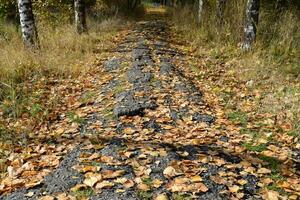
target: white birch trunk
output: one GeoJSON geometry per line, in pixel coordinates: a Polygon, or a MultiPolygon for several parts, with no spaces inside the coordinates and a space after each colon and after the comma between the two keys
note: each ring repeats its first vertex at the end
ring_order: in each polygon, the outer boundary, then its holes
{"type": "Polygon", "coordinates": [[[252,48],[253,44],[255,41],[256,40],[257,28],[259,16],[260,0],[248,0],[247,3],[246,14],[246,18],[244,30],[244,41],[242,47],[242,49],[246,50],[250,50],[252,48]]]}
{"type": "Polygon", "coordinates": [[[79,34],[81,34],[87,31],[86,18],[85,2],[84,1],[86,0],[74,0],[75,17],[75,21],[76,29],[79,34]]]}
{"type": "Polygon", "coordinates": [[[202,21],[202,17],[203,5],[203,0],[198,0],[198,16],[197,23],[200,25],[202,21]]]}
{"type": "Polygon", "coordinates": [[[18,0],[18,8],[19,12],[21,29],[22,33],[23,40],[26,47],[39,47],[39,44],[37,30],[35,24],[35,22],[32,8],[32,4],[31,0],[18,0]]]}

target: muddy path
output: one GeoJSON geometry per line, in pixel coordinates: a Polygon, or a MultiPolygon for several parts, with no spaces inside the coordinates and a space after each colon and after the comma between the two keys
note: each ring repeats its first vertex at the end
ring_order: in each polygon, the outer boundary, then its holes
{"type": "Polygon", "coordinates": [[[155,20],[138,22],[114,51],[114,56],[107,60],[101,65],[102,73],[96,75],[100,78],[105,78],[97,94],[97,100],[90,106],[89,113],[80,127],[80,141],[76,141],[71,134],[67,140],[73,140],[75,148],[68,150],[57,167],[43,178],[42,182],[31,188],[18,190],[0,197],[1,200],[40,199],[90,199],[94,200],[167,199],[209,199],[213,200],[224,199],[261,199],[259,192],[261,188],[260,179],[264,174],[268,173],[267,169],[259,171],[262,165],[259,161],[252,160],[246,155],[240,155],[231,150],[236,141],[232,141],[230,134],[220,130],[220,120],[218,115],[205,101],[201,91],[185,72],[186,64],[186,56],[172,45],[172,40],[168,24],[163,21],[155,20]]]}

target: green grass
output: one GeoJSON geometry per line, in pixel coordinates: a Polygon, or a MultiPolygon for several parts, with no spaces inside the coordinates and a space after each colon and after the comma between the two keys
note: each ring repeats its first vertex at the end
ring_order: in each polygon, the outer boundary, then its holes
{"type": "Polygon", "coordinates": [[[115,89],[113,90],[114,94],[118,94],[124,91],[125,91],[125,90],[124,86],[120,85],[117,86],[113,88],[115,89]]]}
{"type": "Polygon", "coordinates": [[[259,132],[258,131],[246,128],[242,128],[240,131],[241,134],[246,134],[252,136],[252,139],[256,139],[260,137],[261,136],[259,132]]]}
{"type": "Polygon", "coordinates": [[[246,149],[250,151],[261,152],[267,149],[267,144],[252,145],[254,144],[252,143],[244,143],[243,145],[246,149]]]}
{"type": "Polygon", "coordinates": [[[85,104],[89,103],[96,95],[96,93],[92,91],[87,91],[88,92],[84,93],[83,97],[80,99],[80,103],[81,102],[85,104]]]}
{"type": "Polygon", "coordinates": [[[199,68],[197,66],[190,64],[190,66],[189,64],[190,68],[194,73],[199,74],[201,72],[199,68]]]}
{"type": "Polygon", "coordinates": [[[91,197],[95,193],[93,189],[89,187],[88,187],[86,188],[85,188],[78,190],[75,192],[73,192],[73,194],[76,198],[77,199],[85,199],[91,197]]]}
{"type": "Polygon", "coordinates": [[[105,118],[110,119],[115,119],[115,116],[113,112],[113,107],[109,107],[105,108],[102,112],[102,114],[103,114],[105,118]]]}
{"type": "Polygon", "coordinates": [[[8,144],[13,144],[11,143],[16,142],[17,138],[17,135],[11,130],[9,130],[5,128],[0,123],[0,143],[2,142],[8,144]]]}
{"type": "MultiPolygon", "coordinates": [[[[296,127],[295,129],[288,132],[288,135],[296,138],[300,139],[300,127],[296,127]]],[[[300,140],[298,141],[299,143],[300,141],[300,140]]]]}
{"type": "Polygon", "coordinates": [[[141,181],[144,181],[142,182],[151,187],[152,185],[152,179],[150,178],[145,178],[141,181]]]}
{"type": "Polygon", "coordinates": [[[276,181],[279,181],[286,180],[286,177],[282,176],[278,171],[278,173],[274,172],[276,173],[272,173],[270,176],[270,178],[276,181]]]}
{"type": "Polygon", "coordinates": [[[282,195],[286,195],[288,193],[286,192],[285,191],[285,190],[279,187],[275,184],[271,184],[273,185],[270,185],[266,187],[267,189],[275,191],[282,195]]]}
{"type": "Polygon", "coordinates": [[[138,191],[138,195],[140,199],[145,200],[152,200],[153,198],[153,193],[150,191],[138,191]]]}
{"type": "Polygon", "coordinates": [[[228,119],[239,124],[243,126],[246,126],[248,121],[248,118],[246,113],[242,111],[236,111],[234,112],[228,113],[227,115],[228,119]]]}
{"type": "Polygon", "coordinates": [[[276,174],[279,173],[280,169],[280,161],[277,159],[273,157],[270,157],[261,155],[259,158],[265,162],[266,162],[268,167],[271,169],[272,173],[272,174],[276,174]]]}
{"type": "MultiPolygon", "coordinates": [[[[25,108],[25,104],[27,103],[28,99],[28,97],[26,97],[23,91],[14,87],[10,86],[6,86],[9,87],[2,94],[3,98],[2,96],[3,101],[1,102],[0,103],[0,107],[3,111],[4,116],[9,117],[16,118],[20,117],[23,112],[24,114],[25,108]]],[[[1,96],[1,92],[0,94],[1,96]]]]}
{"type": "Polygon", "coordinates": [[[70,111],[72,112],[68,112],[67,114],[67,118],[71,121],[70,122],[79,124],[80,125],[81,125],[85,123],[85,119],[80,117],[74,112],[70,111]]]}

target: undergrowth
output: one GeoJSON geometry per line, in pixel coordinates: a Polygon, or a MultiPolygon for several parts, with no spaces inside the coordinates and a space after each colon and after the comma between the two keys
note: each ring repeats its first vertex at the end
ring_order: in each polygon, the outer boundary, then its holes
{"type": "Polygon", "coordinates": [[[32,95],[28,94],[26,98],[23,98],[24,94],[29,92],[22,89],[22,84],[28,81],[33,82],[42,78],[46,78],[49,76],[63,77],[76,76],[87,71],[88,67],[81,62],[88,62],[88,59],[93,53],[96,47],[105,52],[105,47],[113,37],[120,22],[119,20],[113,18],[100,22],[90,20],[89,25],[90,29],[88,34],[78,35],[75,31],[73,26],[69,24],[60,25],[57,27],[38,26],[41,49],[35,52],[25,49],[22,44],[22,40],[19,32],[13,24],[6,24],[2,26],[2,32],[6,34],[0,38],[0,99],[2,102],[1,110],[4,114],[9,112],[10,117],[18,117],[22,112],[22,104],[32,95]]]}
{"type": "MultiPolygon", "coordinates": [[[[227,8],[224,14],[224,22],[223,26],[218,25],[215,12],[215,4],[209,1],[204,4],[202,24],[196,24],[197,10],[196,6],[190,6],[174,8],[169,9],[168,16],[173,23],[176,35],[186,42],[186,47],[185,51],[197,58],[202,59],[202,73],[195,72],[199,77],[199,79],[207,79],[209,75],[216,78],[212,78],[212,90],[223,99],[228,109],[228,115],[230,119],[236,120],[245,125],[244,118],[236,115],[235,110],[240,110],[247,113],[263,114],[270,113],[274,116],[274,127],[279,121],[279,124],[291,124],[292,128],[289,128],[289,134],[298,137],[299,135],[298,126],[300,118],[300,86],[299,82],[300,74],[300,30],[298,24],[300,17],[300,11],[295,7],[290,7],[280,13],[272,12],[270,5],[266,2],[262,2],[260,13],[260,18],[258,29],[257,40],[253,49],[249,52],[244,52],[239,48],[243,38],[244,8],[243,3],[236,1],[228,2],[227,8]],[[255,106],[250,107],[245,104],[255,102],[255,106]]],[[[199,61],[197,65],[199,68],[199,61]]]]}

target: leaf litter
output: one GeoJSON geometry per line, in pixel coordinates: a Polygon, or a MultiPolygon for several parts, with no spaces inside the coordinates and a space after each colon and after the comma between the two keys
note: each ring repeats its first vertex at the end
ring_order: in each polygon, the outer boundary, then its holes
{"type": "MultiPolygon", "coordinates": [[[[250,151],[244,143],[249,139],[241,133],[240,124],[244,122],[245,117],[238,113],[230,117],[241,119],[239,123],[232,121],[226,116],[225,109],[216,96],[210,93],[205,85],[195,78],[195,72],[186,67],[191,56],[183,53],[173,40],[170,27],[165,21],[141,21],[128,30],[121,31],[116,40],[115,51],[105,55],[95,55],[96,59],[91,64],[91,71],[75,79],[70,78],[59,82],[54,78],[47,81],[46,87],[51,87],[48,98],[57,98],[58,104],[49,114],[49,123],[41,123],[34,127],[26,139],[26,145],[15,144],[5,160],[0,185],[1,200],[18,199],[152,199],[160,200],[175,199],[297,199],[300,194],[300,181],[295,164],[290,155],[292,151],[285,145],[279,147],[275,144],[270,145],[267,137],[248,144],[254,149],[259,149],[259,151],[250,151]]],[[[21,119],[17,124],[8,122],[8,127],[23,130],[29,122],[21,119]]]]}

